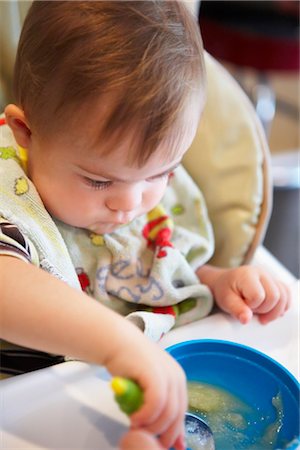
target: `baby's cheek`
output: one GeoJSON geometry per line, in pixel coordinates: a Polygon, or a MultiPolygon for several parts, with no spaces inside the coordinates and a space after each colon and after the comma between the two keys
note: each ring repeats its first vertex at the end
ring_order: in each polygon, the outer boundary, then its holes
{"type": "Polygon", "coordinates": [[[148,211],[152,209],[154,207],[160,202],[164,195],[167,187],[168,180],[166,177],[166,179],[157,183],[151,187],[145,192],[144,197],[144,206],[148,211]]]}

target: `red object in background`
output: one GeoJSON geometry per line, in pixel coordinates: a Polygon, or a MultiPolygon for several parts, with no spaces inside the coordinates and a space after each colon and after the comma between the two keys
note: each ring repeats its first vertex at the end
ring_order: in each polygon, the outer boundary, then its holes
{"type": "Polygon", "coordinates": [[[299,2],[279,1],[201,1],[199,17],[199,22],[205,49],[215,57],[242,67],[249,67],[262,72],[271,71],[285,71],[294,72],[299,71],[300,66],[299,23],[299,2]]]}
{"type": "Polygon", "coordinates": [[[299,18],[299,1],[297,0],[276,0],[276,2],[273,2],[275,7],[280,11],[290,14],[298,18],[299,18]]]}
{"type": "Polygon", "coordinates": [[[239,66],[251,67],[261,71],[268,71],[272,70],[281,71],[298,71],[300,67],[299,62],[299,41],[290,39],[280,39],[276,37],[263,36],[254,32],[241,31],[240,29],[235,29],[220,23],[217,23],[210,19],[202,19],[200,25],[205,49],[215,57],[219,59],[225,60],[239,66]]]}

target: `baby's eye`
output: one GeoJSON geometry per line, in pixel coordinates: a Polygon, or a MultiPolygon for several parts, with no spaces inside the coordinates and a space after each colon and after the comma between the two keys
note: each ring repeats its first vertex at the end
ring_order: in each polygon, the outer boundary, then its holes
{"type": "Polygon", "coordinates": [[[85,181],[92,189],[99,190],[103,190],[108,188],[113,183],[110,181],[103,181],[95,180],[85,177],[84,176],[85,181]]]}
{"type": "Polygon", "coordinates": [[[169,173],[168,171],[168,173],[164,173],[164,174],[157,175],[153,177],[148,178],[147,181],[152,182],[160,180],[165,178],[168,177],[169,173]]]}

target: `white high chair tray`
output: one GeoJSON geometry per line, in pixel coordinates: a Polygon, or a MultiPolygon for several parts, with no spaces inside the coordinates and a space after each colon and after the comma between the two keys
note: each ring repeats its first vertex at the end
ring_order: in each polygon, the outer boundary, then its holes
{"type": "MultiPolygon", "coordinates": [[[[7,449],[87,449],[112,450],[118,448],[118,442],[128,425],[128,419],[121,413],[113,399],[113,395],[108,383],[109,375],[105,369],[78,362],[69,362],[6,380],[0,381],[1,395],[0,413],[1,421],[1,433],[0,448],[7,449]]],[[[291,284],[293,295],[293,305],[284,317],[263,327],[255,318],[249,325],[243,326],[224,314],[216,314],[193,324],[171,331],[160,343],[165,347],[184,340],[210,338],[223,339],[245,344],[264,352],[281,363],[299,379],[298,354],[299,310],[298,306],[299,284],[282,266],[263,249],[259,249],[258,263],[264,265],[291,284]]]]}

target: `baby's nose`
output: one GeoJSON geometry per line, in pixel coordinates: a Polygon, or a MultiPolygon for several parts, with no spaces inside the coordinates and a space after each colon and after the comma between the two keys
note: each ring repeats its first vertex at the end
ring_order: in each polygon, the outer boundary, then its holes
{"type": "Polygon", "coordinates": [[[107,198],[106,205],[110,210],[114,211],[118,211],[128,213],[137,209],[141,205],[142,201],[143,193],[142,186],[138,183],[129,183],[121,186],[107,198]]]}

